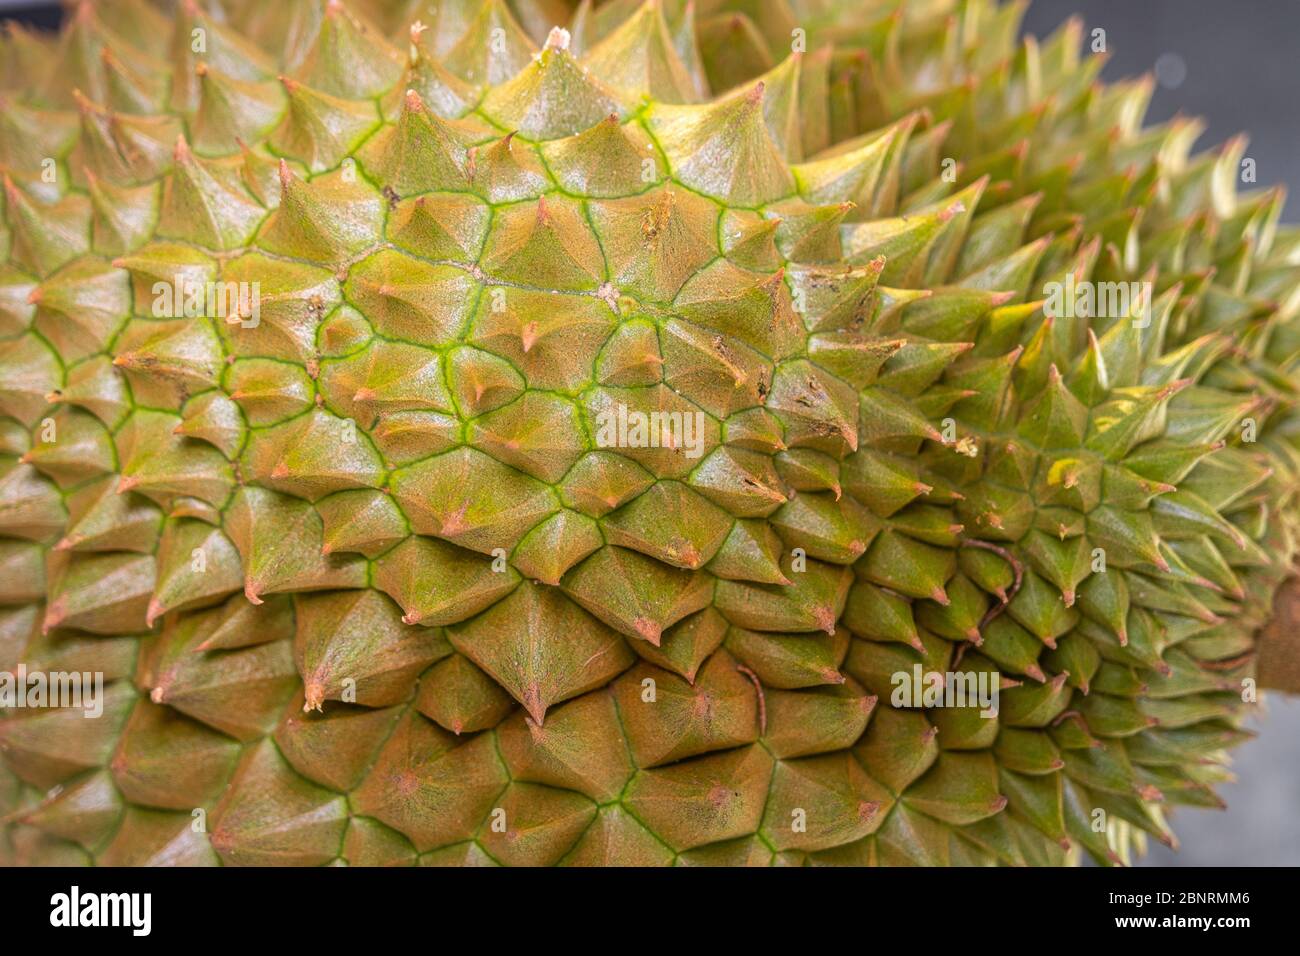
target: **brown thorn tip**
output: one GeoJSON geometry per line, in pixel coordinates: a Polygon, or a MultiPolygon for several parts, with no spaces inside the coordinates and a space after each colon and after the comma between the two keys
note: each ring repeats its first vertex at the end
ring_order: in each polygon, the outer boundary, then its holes
{"type": "Polygon", "coordinates": [[[562,27],[554,26],[548,35],[545,48],[563,51],[568,51],[571,38],[569,31],[562,27]]]}
{"type": "Polygon", "coordinates": [[[660,646],[662,633],[662,629],[656,622],[644,617],[638,617],[634,622],[634,628],[638,635],[656,647],[660,646]]]}
{"type": "Polygon", "coordinates": [[[65,618],[66,614],[61,606],[51,605],[47,610],[42,622],[42,634],[47,634],[52,630],[58,628],[65,618]]]}

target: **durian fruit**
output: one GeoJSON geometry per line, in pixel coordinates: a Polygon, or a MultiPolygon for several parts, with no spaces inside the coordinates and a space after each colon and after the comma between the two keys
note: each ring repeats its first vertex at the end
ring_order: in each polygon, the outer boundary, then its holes
{"type": "Polygon", "coordinates": [[[1074,22],[1046,41],[1017,40],[1021,4],[976,0],[900,2],[447,1],[74,3],[57,38],[11,29],[0,51],[0,224],[0,670],[102,674],[98,718],[77,707],[4,706],[0,714],[0,862],[11,864],[1048,864],[1128,861],[1149,836],[1171,844],[1170,806],[1211,806],[1254,696],[1257,633],[1296,550],[1299,232],[1278,225],[1281,191],[1237,192],[1244,141],[1193,156],[1194,121],[1142,127],[1149,82],[1102,86],[1074,22]],[[996,711],[897,694],[912,673],[999,691],[996,711]],[[653,444],[646,422],[674,427],[653,444]]]}

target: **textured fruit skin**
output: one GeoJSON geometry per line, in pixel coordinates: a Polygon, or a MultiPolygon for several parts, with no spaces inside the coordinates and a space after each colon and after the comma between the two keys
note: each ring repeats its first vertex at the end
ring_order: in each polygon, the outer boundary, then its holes
{"type": "Polygon", "coordinates": [[[1277,227],[1281,192],[1236,193],[1243,141],[1192,157],[1193,121],[1141,128],[1149,82],[1100,87],[1074,22],[1046,41],[1016,44],[1019,7],[985,2],[752,4],[374,3],[188,3],[165,15],[142,0],[77,6],[57,39],[12,30],[4,39],[0,155],[5,191],[0,240],[0,667],[103,673],[103,716],[25,708],[0,713],[0,862],[11,864],[1061,864],[1081,855],[1123,863],[1148,835],[1170,843],[1169,805],[1213,805],[1254,667],[1254,635],[1295,552],[1298,235],[1277,227]],[[897,706],[893,676],[916,667],[995,681],[1001,709],[897,706]],[[618,412],[689,414],[677,447],[629,447],[618,412]],[[1151,282],[1131,316],[1070,314],[1086,284],[1151,282]],[[183,313],[184,291],[212,282],[259,305],[183,313]]]}

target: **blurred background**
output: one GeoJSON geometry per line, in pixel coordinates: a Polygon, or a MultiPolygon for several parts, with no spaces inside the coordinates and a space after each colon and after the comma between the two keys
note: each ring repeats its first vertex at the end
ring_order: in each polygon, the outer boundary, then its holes
{"type": "Polygon", "coordinates": [[[30,25],[47,27],[57,25],[60,18],[60,8],[58,2],[32,2],[32,0],[0,0],[0,20],[16,19],[30,25]]]}
{"type": "MultiPolygon", "coordinates": [[[[1247,156],[1256,160],[1258,184],[1286,183],[1290,190],[1285,221],[1300,221],[1300,63],[1295,39],[1300,33],[1300,3],[1260,0],[1033,0],[1024,22],[1024,32],[1044,37],[1072,14],[1082,15],[1087,29],[1104,28],[1110,59],[1102,76],[1112,80],[1152,72],[1158,81],[1147,120],[1156,123],[1180,112],[1202,116],[1209,124],[1199,146],[1218,143],[1242,131],[1250,135],[1247,156]]],[[[1268,695],[1251,724],[1259,736],[1235,750],[1235,769],[1241,781],[1220,790],[1229,807],[1225,812],[1181,808],[1172,820],[1183,846],[1177,854],[1155,843],[1141,865],[1164,866],[1242,865],[1251,866],[1300,865],[1300,698],[1268,695]]],[[[53,27],[59,21],[59,3],[33,3],[28,0],[0,0],[0,18],[53,27]]]]}
{"type": "Polygon", "coordinates": [[[1198,146],[1217,144],[1242,131],[1249,135],[1248,155],[1256,160],[1258,184],[1286,183],[1291,189],[1285,217],[1288,222],[1300,221],[1300,59],[1296,52],[1296,38],[1300,29],[1300,3],[1285,0],[1031,0],[1022,31],[1042,38],[1073,14],[1081,15],[1087,29],[1104,28],[1110,58],[1102,77],[1112,80],[1153,72],[1157,84],[1146,120],[1157,123],[1181,112],[1201,116],[1209,124],[1198,146]]]}

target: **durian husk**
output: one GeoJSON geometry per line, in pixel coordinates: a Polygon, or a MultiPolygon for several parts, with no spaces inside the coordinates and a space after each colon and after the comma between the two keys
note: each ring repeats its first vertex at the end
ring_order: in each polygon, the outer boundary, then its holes
{"type": "Polygon", "coordinates": [[[1258,639],[1258,681],[1262,688],[1277,690],[1292,694],[1300,694],[1300,576],[1293,576],[1286,581],[1275,595],[1271,618],[1260,631],[1258,639]]]}
{"type": "MultiPolygon", "coordinates": [[[[80,5],[56,50],[13,35],[0,86],[20,92],[0,124],[7,224],[21,281],[6,282],[19,332],[36,319],[64,355],[50,376],[0,375],[26,428],[3,432],[33,506],[9,512],[11,527],[56,546],[45,583],[29,547],[13,550],[0,593],[24,655],[90,654],[112,683],[104,722],[1,721],[0,863],[688,863],[1057,864],[1080,856],[1126,863],[1149,835],[1170,844],[1169,805],[1210,806],[1246,709],[1234,683],[1255,673],[1257,631],[1295,547],[1295,322],[1300,235],[1275,236],[1280,195],[1230,196],[1241,143],[1190,159],[1189,123],[1140,130],[1150,84],[1093,85],[1100,58],[1078,59],[1081,26],[1017,47],[1019,4],[984,0],[648,3],[583,4],[564,31],[565,4],[525,0],[443,3],[426,37],[404,31],[416,4],[359,0],[177,4],[170,49],[162,16],[143,0],[80,5]],[[1067,413],[1110,394],[1082,324],[1035,336],[1037,283],[1080,261],[1083,276],[1131,279],[1192,256],[1169,342],[1115,355],[1128,375],[1213,331],[1211,418],[1249,392],[1270,395],[1259,462],[1234,443],[1216,495],[1245,473],[1253,492],[1230,515],[1256,544],[1239,574],[1198,551],[1217,584],[1180,569],[1197,593],[1146,568],[1135,651],[1095,623],[1058,649],[1056,624],[1075,601],[1076,552],[1001,540],[976,506],[986,470],[965,454],[1016,434],[1017,416],[979,398],[1006,392],[1018,414],[1039,399],[1067,413]],[[790,508],[767,524],[748,517],[720,545],[700,500],[670,480],[612,495],[597,464],[573,480],[575,512],[508,514],[512,594],[483,565],[487,541],[447,503],[457,494],[517,504],[528,473],[554,484],[566,447],[532,458],[487,434],[438,458],[447,468],[381,493],[373,460],[338,455],[309,378],[388,444],[387,474],[418,458],[401,439],[441,449],[451,416],[407,417],[401,383],[369,372],[420,364],[412,345],[376,344],[373,364],[350,363],[368,328],[449,349],[461,266],[478,259],[486,217],[444,234],[416,195],[465,186],[468,176],[501,211],[480,270],[521,286],[528,319],[504,355],[533,363],[525,385],[490,348],[455,352],[457,394],[508,436],[564,406],[546,395],[575,383],[582,334],[546,341],[549,319],[589,328],[632,287],[661,311],[627,316],[596,374],[602,384],[691,392],[725,416],[747,393],[708,386],[687,349],[662,357],[644,331],[673,313],[731,336],[721,358],[758,392],[727,440],[777,463],[743,497],[788,483],[790,508]],[[314,293],[302,318],[321,321],[321,356],[309,338],[264,339],[217,381],[228,352],[124,335],[99,352],[94,317],[115,318],[129,295],[120,268],[147,291],[157,269],[188,270],[197,247],[241,277],[276,276],[305,294],[348,276],[349,303],[314,293]],[[977,670],[993,653],[1008,684],[1005,735],[946,710],[892,706],[886,678],[914,661],[977,670]],[[791,327],[786,284],[810,292],[820,345],[765,378],[744,339],[791,327]],[[532,139],[567,188],[604,204],[595,224],[619,257],[674,240],[675,254],[613,281],[574,201],[539,179],[532,139]],[[112,29],[171,64],[172,91],[87,55],[111,5],[112,29]],[[640,194],[648,133],[662,140],[675,185],[635,218],[615,204],[640,194]],[[50,419],[88,451],[72,454],[25,434],[54,401],[87,407],[120,435],[121,463],[85,412],[60,408],[50,419]],[[987,294],[958,297],[999,334],[963,359],[977,329],[924,296],[955,280],[987,294]],[[920,467],[838,478],[862,418],[864,444],[920,467]],[[157,508],[109,512],[108,530],[83,519],[92,504],[152,492],[170,513],[159,541],[157,508]],[[904,499],[865,554],[858,504],[904,499]],[[66,159],[76,196],[48,190],[36,164],[46,150],[66,159]],[[860,378],[851,316],[880,279],[860,378]],[[725,229],[688,229],[699,191],[728,207],[725,229]],[[809,576],[776,562],[772,526],[809,551],[809,576]],[[388,248],[356,261],[387,220],[387,237],[445,265],[434,271],[388,248]],[[915,607],[929,640],[882,627],[881,608],[915,607]],[[605,80],[655,101],[633,126],[605,80]],[[965,400],[962,441],[942,441],[932,422],[965,400]],[[63,267],[83,243],[90,191],[99,258],[63,267]],[[645,678],[671,689],[676,709],[639,708],[645,678]],[[194,25],[209,31],[217,66],[194,61],[194,25]],[[817,31],[802,60],[788,52],[795,23],[817,31]],[[497,415],[496,396],[526,389],[519,416],[497,415]],[[1164,621],[1182,648],[1163,676],[1164,621]],[[195,545],[211,550],[202,582],[189,574],[195,545]],[[461,117],[480,96],[493,128],[461,117]],[[411,287],[438,291],[411,303],[384,291],[411,287]],[[701,552],[729,545],[724,561],[700,571],[701,552]],[[797,832],[786,818],[803,808],[818,826],[797,832]],[[487,55],[499,23],[507,40],[504,60],[487,55]],[[939,175],[951,154],[964,166],[960,182],[939,175]],[[191,829],[193,807],[212,812],[209,831],[191,829]],[[698,736],[673,733],[701,714],[710,718],[698,736]],[[75,529],[55,505],[73,490],[75,529]],[[192,440],[183,456],[164,454],[175,434],[192,440]],[[843,400],[811,401],[803,382],[843,400]],[[497,810],[523,832],[495,830],[497,810]],[[72,148],[75,106],[86,137],[72,148]]],[[[1134,564],[1169,569],[1136,532],[1134,518],[1101,526],[1134,564]]],[[[1277,618],[1266,659],[1295,667],[1295,628],[1277,618]]],[[[0,372],[43,355],[0,342],[0,372]]],[[[462,200],[437,207],[453,219],[481,206],[462,200]]],[[[290,295],[262,331],[290,321],[290,295]]]]}

